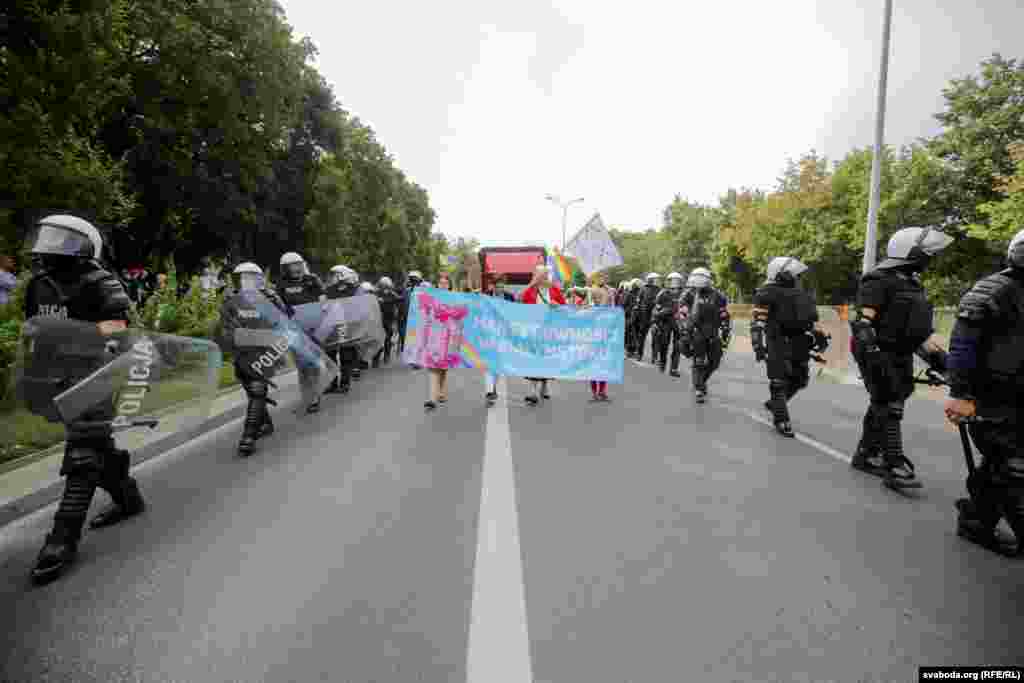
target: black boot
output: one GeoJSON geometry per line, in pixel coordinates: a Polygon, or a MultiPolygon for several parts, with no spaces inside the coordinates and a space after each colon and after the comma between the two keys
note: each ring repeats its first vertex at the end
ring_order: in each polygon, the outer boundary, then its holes
{"type": "MultiPolygon", "coordinates": [[[[275,432],[275,426],[270,416],[269,411],[265,411],[263,423],[257,435],[257,439],[267,437],[271,435],[275,432]]],[[[307,412],[311,413],[318,412],[320,405],[320,400],[318,396],[317,399],[307,408],[307,412]]]]}
{"type": "Polygon", "coordinates": [[[884,476],[887,471],[885,465],[884,460],[880,453],[876,452],[872,453],[859,449],[854,454],[850,462],[851,467],[865,473],[877,476],[884,476]]]}
{"type": "Polygon", "coordinates": [[[774,427],[778,433],[785,437],[791,438],[795,438],[795,434],[789,421],[782,422],[778,422],[774,423],[774,427]]]}
{"type": "Polygon", "coordinates": [[[53,531],[47,535],[44,545],[39,554],[34,568],[31,575],[33,582],[37,584],[44,584],[59,578],[73,563],[77,556],[77,550],[81,532],[81,524],[83,520],[56,520],[53,531]]]}
{"type": "Polygon", "coordinates": [[[902,407],[890,406],[885,415],[878,419],[883,430],[881,435],[883,456],[886,464],[886,471],[884,483],[888,488],[897,489],[921,488],[921,483],[916,477],[913,464],[903,453],[901,425],[903,413],[902,407]]]}
{"type": "Polygon", "coordinates": [[[783,380],[774,379],[769,382],[771,395],[771,399],[766,405],[772,413],[773,417],[773,421],[776,431],[783,436],[790,438],[795,437],[790,420],[788,408],[786,400],[788,384],[783,380]]]}
{"type": "Polygon", "coordinates": [[[982,519],[976,505],[969,499],[960,499],[955,502],[955,506],[958,511],[957,528],[957,535],[962,538],[993,552],[1005,556],[1016,556],[1024,546],[1024,542],[1018,537],[1016,546],[1009,543],[998,535],[996,531],[996,524],[987,523],[982,519]]]}
{"type": "Polygon", "coordinates": [[[141,495],[135,478],[128,477],[106,489],[112,498],[113,503],[95,516],[90,523],[90,528],[96,529],[114,525],[126,519],[142,513],[146,507],[145,502],[141,495]]]}
{"type": "Polygon", "coordinates": [[[266,407],[265,400],[267,389],[266,384],[253,382],[249,387],[249,400],[243,425],[243,433],[238,446],[238,454],[242,457],[248,457],[254,450],[256,441],[259,437],[259,433],[263,425],[266,407]]]}

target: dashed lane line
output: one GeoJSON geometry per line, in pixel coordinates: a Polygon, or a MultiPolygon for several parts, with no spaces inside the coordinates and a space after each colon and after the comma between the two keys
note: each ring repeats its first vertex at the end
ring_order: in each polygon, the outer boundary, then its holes
{"type": "MultiPolygon", "coordinates": [[[[852,457],[828,445],[799,433],[795,433],[796,440],[822,453],[840,461],[849,464],[852,457]]],[[[731,412],[743,415],[756,422],[774,428],[773,422],[764,417],[746,409],[742,408],[716,397],[713,403],[731,412]]],[[[630,359],[636,367],[655,369],[655,365],[630,359]]]]}

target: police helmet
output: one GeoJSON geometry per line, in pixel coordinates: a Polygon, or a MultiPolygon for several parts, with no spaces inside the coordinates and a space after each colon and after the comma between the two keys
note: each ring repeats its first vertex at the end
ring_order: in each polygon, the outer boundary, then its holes
{"type": "Polygon", "coordinates": [[[676,272],[671,272],[666,278],[666,284],[669,289],[680,289],[683,284],[683,277],[680,273],[676,272]]]}
{"type": "Polygon", "coordinates": [[[378,283],[378,287],[390,289],[394,287],[392,280],[387,276],[383,276],[385,277],[381,277],[378,283]]]}
{"type": "Polygon", "coordinates": [[[46,216],[38,221],[26,240],[31,255],[66,256],[90,259],[97,259],[101,257],[103,242],[102,238],[96,227],[86,220],[70,215],[61,214],[46,216]]]}
{"type": "Polygon", "coordinates": [[[659,280],[661,279],[661,275],[655,272],[650,272],[646,277],[647,284],[652,284],[657,285],[659,280]]]}
{"type": "Polygon", "coordinates": [[[698,289],[703,289],[711,286],[713,282],[713,277],[710,271],[705,268],[697,268],[692,271],[687,279],[686,286],[698,289]]]}
{"type": "Polygon", "coordinates": [[[887,269],[910,265],[922,268],[926,266],[930,258],[947,247],[954,241],[952,237],[935,228],[929,227],[908,227],[897,231],[890,239],[887,246],[887,259],[878,264],[878,268],[887,269]]]}
{"type": "Polygon", "coordinates": [[[375,293],[375,288],[369,281],[364,281],[360,285],[361,290],[367,293],[375,293]]]}
{"type": "Polygon", "coordinates": [[[809,268],[807,266],[794,257],[788,257],[784,256],[774,258],[769,262],[767,270],[767,278],[766,283],[770,284],[773,283],[785,286],[792,286],[796,284],[796,279],[805,272],[809,268]]]}
{"type": "Polygon", "coordinates": [[[250,262],[245,262],[237,266],[233,271],[236,287],[241,290],[254,290],[264,288],[265,282],[263,271],[257,264],[250,262]]]}
{"type": "Polygon", "coordinates": [[[359,281],[358,275],[355,271],[348,267],[343,265],[337,265],[331,268],[328,284],[331,285],[338,283],[342,283],[348,285],[356,285],[359,281]]]}
{"type": "Polygon", "coordinates": [[[282,255],[280,259],[280,265],[282,273],[287,277],[296,279],[307,273],[305,260],[297,253],[293,252],[289,252],[282,255]]]}
{"type": "Polygon", "coordinates": [[[417,270],[414,270],[409,272],[407,279],[412,282],[423,282],[423,276],[421,272],[417,270]]]}
{"type": "Polygon", "coordinates": [[[1007,252],[1007,259],[1011,267],[1018,268],[1024,268],[1024,230],[1020,230],[1011,240],[1007,252]]]}

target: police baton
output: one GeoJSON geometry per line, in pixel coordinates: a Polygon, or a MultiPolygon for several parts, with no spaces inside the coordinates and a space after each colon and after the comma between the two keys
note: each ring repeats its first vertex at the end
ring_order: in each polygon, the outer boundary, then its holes
{"type": "Polygon", "coordinates": [[[957,424],[961,439],[964,455],[969,477],[975,477],[976,467],[973,450],[967,427],[970,424],[1000,424],[1006,422],[1006,418],[988,418],[980,417],[975,415],[957,420],[957,424]]]}

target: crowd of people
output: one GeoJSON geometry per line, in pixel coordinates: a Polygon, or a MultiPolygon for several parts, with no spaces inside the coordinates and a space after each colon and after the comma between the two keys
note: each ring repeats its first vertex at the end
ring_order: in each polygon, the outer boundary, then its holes
{"type": "MultiPolygon", "coordinates": [[[[901,427],[904,405],[914,389],[914,355],[922,357],[950,389],[945,416],[968,432],[983,459],[966,480],[969,497],[957,501],[959,535],[1002,554],[1024,552],[1024,464],[1019,431],[1024,374],[1024,229],[1009,243],[1007,269],[981,280],[963,297],[947,353],[934,338],[932,311],[919,275],[934,256],[953,241],[938,228],[900,229],[888,243],[887,258],[863,276],[851,328],[853,352],[870,398],[852,467],[882,477],[888,487],[900,490],[921,486],[903,449],[901,427]],[[995,526],[1004,518],[1018,539],[1015,545],[1000,537],[995,526]]],[[[620,306],[625,310],[626,330],[623,353],[642,361],[650,332],[653,362],[664,372],[671,354],[671,376],[678,377],[679,355],[693,359],[693,383],[698,403],[705,400],[709,378],[719,366],[733,331],[726,300],[707,268],[697,268],[686,278],[671,272],[663,290],[657,272],[610,289],[598,273],[585,288],[562,289],[552,284],[549,269],[540,265],[526,289],[514,298],[500,278],[485,287],[485,294],[528,305],[620,306]]],[[[226,298],[222,315],[226,331],[254,324],[267,315],[290,318],[303,305],[360,296],[377,296],[386,342],[372,359],[361,358],[359,348],[340,338],[316,343],[340,368],[326,393],[346,393],[364,370],[390,360],[393,349],[403,351],[411,295],[418,286],[433,286],[413,270],[401,291],[385,276],[374,287],[346,265],[333,266],[324,284],[296,252],[282,255],[279,287],[269,289],[261,267],[247,262],[234,268],[232,295],[226,298]],[[258,293],[276,312],[254,306],[246,293],[258,293]]],[[[24,302],[26,319],[91,322],[105,338],[127,329],[132,302],[121,280],[99,263],[103,245],[100,233],[89,222],[67,214],[42,218],[26,238],[34,263],[24,302]]],[[[81,422],[65,423],[64,492],[32,575],[39,582],[55,579],[73,562],[96,487],[109,493],[112,504],[90,523],[93,528],[109,526],[145,510],[144,499],[130,471],[130,453],[116,448],[112,434],[113,396],[92,408],[81,422]]],[[[769,399],[765,404],[780,435],[794,437],[787,404],[809,382],[808,360],[829,343],[819,325],[815,301],[798,283],[807,266],[794,257],[780,256],[769,262],[765,284],[756,292],[750,332],[755,358],[767,364],[769,399]]],[[[35,338],[23,383],[47,417],[55,395],[94,372],[103,358],[55,353],[54,342],[35,338]]],[[[224,342],[234,354],[236,372],[249,398],[238,454],[251,455],[256,441],[274,430],[268,407],[269,376],[253,372],[227,334],[224,342]]],[[[428,411],[448,401],[447,366],[429,367],[428,411]]],[[[525,400],[533,407],[550,397],[547,377],[528,377],[532,390],[525,400]]],[[[589,383],[593,401],[608,401],[607,384],[596,380],[589,383]]],[[[497,377],[487,380],[486,401],[494,403],[497,377]]],[[[443,273],[437,286],[450,291],[452,281],[443,273]]],[[[297,362],[300,376],[315,371],[309,364],[297,362]]],[[[310,413],[319,410],[319,395],[307,407],[310,413]]]]}

